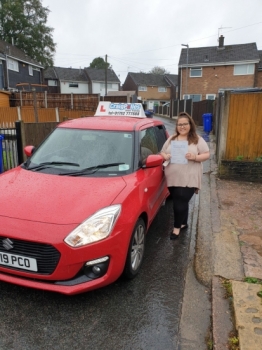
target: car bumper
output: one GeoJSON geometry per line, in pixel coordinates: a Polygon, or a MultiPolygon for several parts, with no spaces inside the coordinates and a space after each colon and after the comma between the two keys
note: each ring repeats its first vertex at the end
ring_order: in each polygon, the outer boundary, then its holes
{"type": "Polygon", "coordinates": [[[125,265],[127,251],[132,230],[121,225],[107,238],[101,241],[79,248],[72,248],[63,242],[53,242],[53,246],[60,252],[60,259],[54,271],[48,275],[35,272],[27,271],[20,269],[15,269],[0,265],[0,281],[11,283],[22,286],[48,291],[58,292],[63,294],[72,295],[88,291],[108,285],[118,279],[122,273],[125,265]],[[90,271],[94,265],[104,269],[101,275],[96,276],[90,271]],[[96,263],[92,265],[93,262],[106,257],[106,262],[102,264],[96,263]],[[87,267],[86,264],[91,265],[87,267]]]}

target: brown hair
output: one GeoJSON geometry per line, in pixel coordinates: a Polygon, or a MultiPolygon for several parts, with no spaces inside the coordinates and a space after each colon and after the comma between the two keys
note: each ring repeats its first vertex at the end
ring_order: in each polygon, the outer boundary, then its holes
{"type": "Polygon", "coordinates": [[[195,123],[193,119],[188,113],[184,112],[180,112],[177,120],[175,132],[177,132],[172,136],[171,140],[172,140],[176,139],[179,135],[180,134],[178,130],[177,125],[180,119],[183,118],[187,118],[190,125],[190,129],[188,135],[188,140],[189,144],[197,144],[199,139],[197,134],[196,131],[196,127],[195,123]]]}

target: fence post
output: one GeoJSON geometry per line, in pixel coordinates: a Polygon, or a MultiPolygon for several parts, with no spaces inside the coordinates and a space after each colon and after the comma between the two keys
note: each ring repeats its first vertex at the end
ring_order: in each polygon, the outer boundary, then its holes
{"type": "Polygon", "coordinates": [[[71,108],[72,110],[74,106],[73,101],[73,93],[71,93],[71,108]]]}
{"type": "Polygon", "coordinates": [[[58,107],[55,108],[56,118],[56,122],[59,122],[60,121],[59,112],[59,111],[58,107]]]}
{"type": "Polygon", "coordinates": [[[36,92],[35,88],[32,89],[33,93],[33,100],[34,110],[35,118],[35,122],[38,123],[38,116],[37,105],[36,96],[36,92]]]}
{"type": "Polygon", "coordinates": [[[45,104],[45,108],[49,107],[47,105],[47,91],[45,91],[44,94],[45,98],[44,96],[45,104]]]}
{"type": "Polygon", "coordinates": [[[4,169],[3,162],[3,152],[2,141],[4,138],[4,136],[2,135],[0,135],[0,173],[3,173],[4,169]]]}
{"type": "Polygon", "coordinates": [[[22,121],[21,120],[21,107],[18,106],[17,109],[18,120],[22,121]]]}
{"type": "Polygon", "coordinates": [[[20,104],[21,108],[23,104],[22,94],[22,91],[20,91],[20,104]]]}
{"type": "Polygon", "coordinates": [[[24,126],[23,121],[16,121],[15,124],[16,129],[17,143],[17,147],[18,163],[20,164],[24,162],[24,155],[23,151],[24,145],[23,138],[24,140],[24,126]]]}

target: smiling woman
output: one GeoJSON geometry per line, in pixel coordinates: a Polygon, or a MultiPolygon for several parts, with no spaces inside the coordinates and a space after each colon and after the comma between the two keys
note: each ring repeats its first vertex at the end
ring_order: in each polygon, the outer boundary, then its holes
{"type": "Polygon", "coordinates": [[[174,218],[174,227],[169,238],[173,240],[179,237],[180,231],[187,228],[188,212],[188,204],[193,195],[201,188],[202,168],[202,162],[209,158],[209,149],[207,144],[203,138],[196,134],[196,126],[191,116],[184,112],[183,112],[178,115],[175,133],[165,143],[162,149],[161,153],[165,161],[168,161],[168,165],[165,168],[165,175],[167,179],[167,185],[173,200],[174,218]],[[183,149],[187,150],[183,153],[183,149]]]}

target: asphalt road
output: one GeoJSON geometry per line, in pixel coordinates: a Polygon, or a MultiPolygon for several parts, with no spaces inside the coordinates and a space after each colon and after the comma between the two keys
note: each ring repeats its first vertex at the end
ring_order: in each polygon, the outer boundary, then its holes
{"type": "MultiPolygon", "coordinates": [[[[139,275],[133,281],[127,281],[120,279],[110,286],[92,292],[70,297],[58,294],[23,288],[13,285],[0,282],[0,350],[57,350],[89,349],[96,350],[136,350],[141,349],[150,350],[157,349],[174,350],[178,349],[179,337],[179,328],[186,273],[189,260],[190,237],[191,229],[186,232],[176,241],[169,241],[169,234],[172,228],[172,202],[167,200],[166,205],[162,207],[155,219],[147,235],[145,259],[139,275]]],[[[192,224],[194,198],[191,202],[189,228],[192,224]]],[[[174,123],[167,120],[166,124],[169,132],[173,132],[174,123]]]]}

